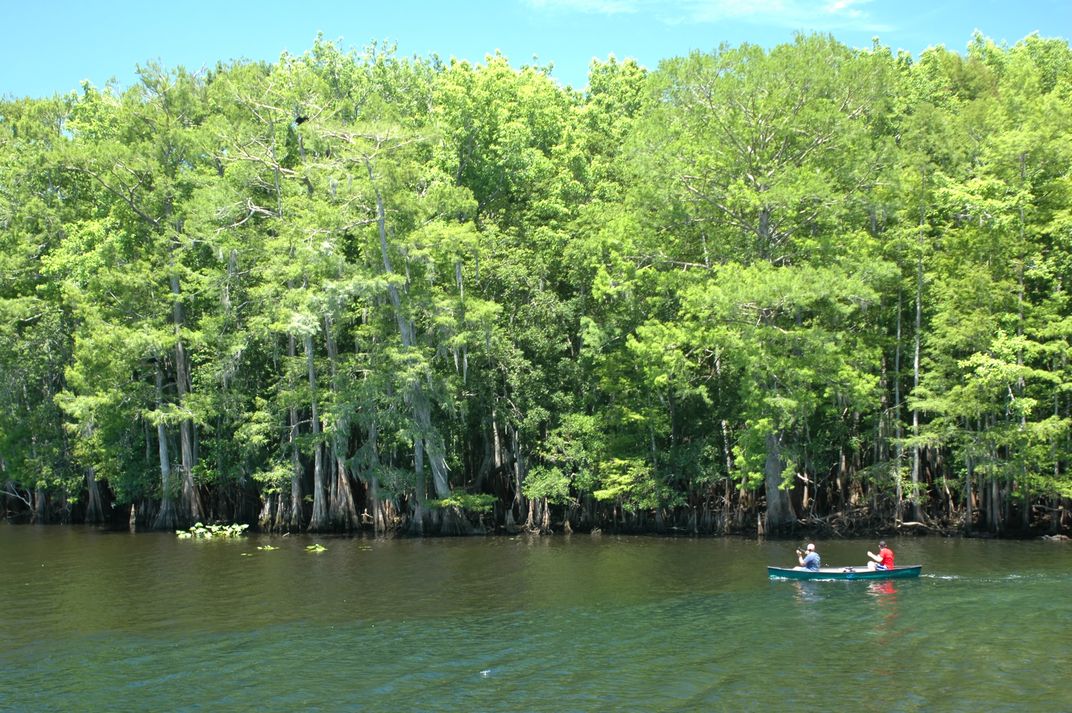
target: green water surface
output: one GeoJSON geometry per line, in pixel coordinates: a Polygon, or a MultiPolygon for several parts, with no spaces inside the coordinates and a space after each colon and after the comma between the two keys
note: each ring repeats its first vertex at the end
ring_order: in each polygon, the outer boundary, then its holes
{"type": "MultiPolygon", "coordinates": [[[[165,533],[108,533],[85,528],[0,525],[0,710],[10,711],[618,711],[1072,711],[1072,543],[923,539],[890,540],[900,564],[923,563],[921,579],[891,582],[793,582],[767,579],[767,564],[793,564],[793,541],[587,537],[391,540],[250,536],[234,541],[190,541],[165,533]],[[315,541],[328,548],[319,554],[305,551],[315,541]]],[[[862,564],[875,542],[819,540],[824,565],[862,564]]]]}

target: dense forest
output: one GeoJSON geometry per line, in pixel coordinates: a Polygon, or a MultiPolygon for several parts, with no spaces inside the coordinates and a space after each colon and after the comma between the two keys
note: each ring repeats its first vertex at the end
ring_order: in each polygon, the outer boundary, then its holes
{"type": "Polygon", "coordinates": [[[269,63],[235,62],[196,72],[146,65],[131,88],[84,86],[68,95],[0,101],[0,515],[35,522],[97,522],[170,529],[201,522],[246,522],[266,530],[433,534],[610,530],[690,533],[875,532],[1060,533],[1072,528],[1072,55],[1067,41],[1030,36],[1010,48],[976,35],[963,54],[935,47],[915,57],[879,45],[855,50],[828,36],[812,35],[769,49],[744,44],[667,60],[650,72],[630,60],[593,61],[585,90],[561,86],[547,67],[400,57],[388,46],[348,52],[321,37],[306,54],[269,63]]]}

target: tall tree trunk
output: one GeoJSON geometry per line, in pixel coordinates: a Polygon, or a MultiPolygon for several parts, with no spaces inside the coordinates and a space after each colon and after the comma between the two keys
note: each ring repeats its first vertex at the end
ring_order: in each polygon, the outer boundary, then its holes
{"type": "Polygon", "coordinates": [[[306,334],[303,339],[306,358],[310,396],[311,418],[311,426],[314,448],[313,508],[308,529],[312,531],[322,531],[328,527],[327,498],[323,459],[323,447],[320,441],[321,431],[319,415],[317,380],[314,358],[312,335],[306,334]]]}
{"type": "Polygon", "coordinates": [[[448,467],[446,463],[444,443],[438,429],[434,427],[431,421],[431,405],[424,389],[418,387],[414,394],[414,415],[424,446],[432,473],[434,490],[437,498],[443,499],[449,497],[451,492],[449,485],[448,467]]]}
{"type": "MultiPolygon", "coordinates": [[[[298,443],[299,431],[299,423],[297,407],[292,404],[288,409],[289,427],[289,441],[291,461],[290,505],[287,520],[290,529],[300,529],[303,523],[303,491],[302,484],[303,474],[298,443]]],[[[288,335],[288,356],[292,358],[291,362],[296,356],[296,341],[293,335],[288,335]]]]}
{"type": "Polygon", "coordinates": [[[969,453],[966,459],[965,490],[965,530],[970,531],[972,527],[974,516],[973,497],[974,463],[974,459],[969,453]]]}
{"type": "MultiPolygon", "coordinates": [[[[921,457],[918,441],[920,430],[919,409],[913,408],[912,416],[913,454],[911,477],[910,507],[912,519],[919,521],[919,492],[921,457]]],[[[913,377],[913,391],[917,392],[920,382],[920,365],[921,345],[923,272],[922,257],[918,259],[917,274],[916,300],[913,377]]]]}
{"type": "Polygon", "coordinates": [[[372,474],[369,479],[368,494],[368,506],[372,511],[371,516],[373,528],[373,532],[375,536],[380,536],[386,533],[387,525],[386,513],[380,497],[378,476],[372,474]]]}
{"type": "Polygon", "coordinates": [[[91,465],[85,468],[85,472],[87,495],[85,522],[89,524],[96,524],[104,522],[102,498],[100,492],[99,485],[97,481],[94,467],[91,465]]]}
{"type": "MultiPolygon", "coordinates": [[[[194,431],[192,420],[186,418],[180,422],[181,478],[181,499],[183,516],[194,522],[204,520],[203,506],[193,476],[193,471],[195,466],[194,431]]],[[[181,333],[184,321],[178,277],[173,268],[169,279],[172,296],[172,308],[173,324],[176,336],[175,352],[176,368],[176,385],[180,407],[189,407],[187,397],[190,391],[189,365],[181,333]]]]}
{"type": "MultiPolygon", "coordinates": [[[[86,503],[85,522],[89,524],[97,524],[105,521],[104,514],[103,500],[100,491],[100,487],[96,477],[96,470],[91,464],[84,468],[87,494],[86,503]]],[[[85,429],[83,435],[87,440],[93,437],[94,427],[91,422],[85,429]]]]}
{"type": "MultiPolygon", "coordinates": [[[[350,531],[360,528],[360,520],[354,502],[347,462],[350,425],[348,416],[340,409],[336,419],[332,441],[333,478],[329,514],[331,521],[350,531]]],[[[325,343],[329,364],[329,369],[335,394],[339,394],[342,388],[337,363],[338,357],[331,316],[327,314],[324,317],[325,343]]]]}
{"type": "MultiPolygon", "coordinates": [[[[40,524],[46,523],[48,519],[47,500],[47,495],[45,490],[39,483],[34,489],[31,498],[32,502],[31,511],[31,523],[40,524]]],[[[38,459],[36,447],[36,437],[31,438],[32,458],[35,463],[38,459]]]]}
{"type": "Polygon", "coordinates": [[[280,505],[280,494],[277,492],[271,492],[262,498],[261,508],[257,521],[260,528],[266,531],[272,531],[274,527],[276,517],[276,513],[280,505]]]}
{"type": "MultiPolygon", "coordinates": [[[[921,170],[921,193],[920,220],[917,241],[917,261],[915,299],[915,317],[913,379],[913,392],[918,391],[920,380],[920,371],[922,316],[922,295],[924,283],[923,262],[924,236],[927,209],[926,198],[926,168],[921,170]]],[[[913,454],[911,481],[910,507],[912,520],[916,521],[920,520],[919,503],[919,492],[921,457],[918,439],[920,430],[919,413],[918,408],[913,408],[912,418],[913,454]]]]}
{"type": "MultiPolygon", "coordinates": [[[[1021,345],[1024,331],[1025,273],[1025,258],[1023,251],[1025,236],[1026,220],[1023,203],[1019,204],[1019,234],[1021,251],[1018,256],[1017,335],[1021,345]]],[[[1020,476],[1021,486],[1024,490],[1022,499],[1023,513],[1021,519],[1021,528],[1026,530],[1030,522],[1031,497],[1027,489],[1027,469],[1026,456],[1022,453],[1019,458],[1021,467],[1020,476]]],[[[1017,382],[1017,397],[1022,398],[1026,389],[1023,373],[1024,356],[1022,347],[1018,347],[1017,354],[1018,377],[1017,382]]],[[[1022,152],[1019,157],[1021,189],[1025,188],[1026,180],[1026,155],[1022,152]]],[[[1021,410],[1019,427],[1021,434],[1025,434],[1027,430],[1026,410],[1021,410]]],[[[1007,505],[1012,497],[1006,497],[1007,505]]],[[[1015,490],[1014,484],[1010,490],[1015,490]]]]}
{"type": "MultiPolygon", "coordinates": [[[[422,381],[418,376],[410,385],[415,422],[418,430],[415,440],[422,441],[420,449],[427,452],[432,472],[436,496],[441,499],[449,498],[450,492],[447,467],[441,438],[431,422],[431,406],[423,387],[422,381]]],[[[370,181],[374,189],[376,202],[378,234],[384,271],[388,275],[394,274],[387,241],[386,212],[382,194],[377,184],[371,161],[366,159],[365,163],[370,181]]],[[[403,312],[399,291],[393,282],[388,282],[388,294],[396,319],[404,349],[409,350],[415,347],[415,334],[412,322],[403,312]]],[[[415,442],[415,456],[418,447],[415,442]]],[[[418,477],[423,478],[423,472],[418,477]]],[[[418,487],[424,486],[418,482],[418,487]]]]}
{"type": "MultiPolygon", "coordinates": [[[[172,497],[171,472],[170,459],[166,431],[163,423],[158,421],[157,427],[158,451],[161,475],[161,502],[159,510],[153,524],[154,529],[166,530],[175,529],[177,522],[177,517],[172,497]]],[[[157,411],[161,411],[163,407],[163,370],[158,358],[156,362],[155,382],[157,411]]]]}
{"type": "Polygon", "coordinates": [[[766,512],[766,533],[772,533],[781,532],[792,523],[788,494],[782,487],[784,465],[781,455],[781,433],[770,433],[767,437],[767,454],[765,464],[765,490],[767,503],[766,512]]]}
{"type": "Polygon", "coordinates": [[[340,524],[348,530],[355,530],[360,529],[361,523],[360,517],[357,512],[352,488],[353,484],[345,459],[340,457],[336,453],[335,462],[335,481],[333,485],[333,500],[331,504],[332,520],[340,524]]]}
{"type": "Polygon", "coordinates": [[[519,515],[525,507],[526,501],[523,490],[526,473],[523,460],[520,435],[516,427],[510,427],[511,443],[511,455],[513,468],[515,495],[514,499],[518,506],[518,511],[519,515]]]}
{"type": "Polygon", "coordinates": [[[369,475],[368,507],[372,510],[371,516],[373,524],[374,534],[378,536],[386,533],[388,521],[385,505],[380,496],[379,479],[375,469],[379,460],[377,443],[378,431],[375,420],[370,418],[367,430],[367,440],[369,475]]]}
{"type": "Polygon", "coordinates": [[[415,471],[414,494],[412,506],[412,514],[411,529],[415,535],[424,535],[425,515],[424,502],[426,498],[426,478],[424,472],[424,444],[422,439],[417,437],[414,444],[414,467],[415,471]]]}
{"type": "Polygon", "coordinates": [[[904,496],[902,487],[903,429],[901,417],[901,387],[900,383],[901,375],[902,330],[903,316],[902,311],[903,293],[899,286],[897,300],[895,358],[893,379],[894,399],[893,415],[895,452],[894,461],[895,494],[896,498],[895,509],[895,523],[903,522],[904,510],[904,496]]]}
{"type": "Polygon", "coordinates": [[[48,522],[47,493],[43,487],[37,486],[33,491],[32,499],[33,503],[31,518],[31,523],[36,524],[44,524],[48,522]]]}

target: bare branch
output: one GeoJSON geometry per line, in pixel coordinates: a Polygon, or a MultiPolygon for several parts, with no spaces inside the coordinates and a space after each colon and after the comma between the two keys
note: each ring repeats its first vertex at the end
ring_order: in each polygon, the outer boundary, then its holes
{"type": "Polygon", "coordinates": [[[0,491],[3,494],[17,499],[24,503],[28,507],[32,509],[32,504],[29,499],[30,495],[29,490],[26,491],[26,497],[19,493],[16,486],[9,480],[5,485],[5,489],[0,491]]]}
{"type": "MultiPolygon", "coordinates": [[[[125,194],[117,188],[111,185],[99,174],[89,169],[83,167],[71,165],[64,166],[65,169],[84,174],[89,176],[102,186],[105,190],[121,200],[129,206],[134,213],[155,228],[160,227],[160,220],[152,217],[141,208],[134,200],[135,192],[133,188],[129,189],[129,194],[125,194]]],[[[129,171],[130,169],[117,163],[117,165],[122,167],[129,171]]]]}

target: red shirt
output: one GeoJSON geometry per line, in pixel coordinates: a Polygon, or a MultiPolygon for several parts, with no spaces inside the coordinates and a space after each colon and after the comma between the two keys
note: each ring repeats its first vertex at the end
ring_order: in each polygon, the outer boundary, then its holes
{"type": "Polygon", "coordinates": [[[885,547],[880,550],[879,555],[881,559],[880,565],[881,564],[888,569],[894,568],[894,554],[890,548],[885,547]]]}

